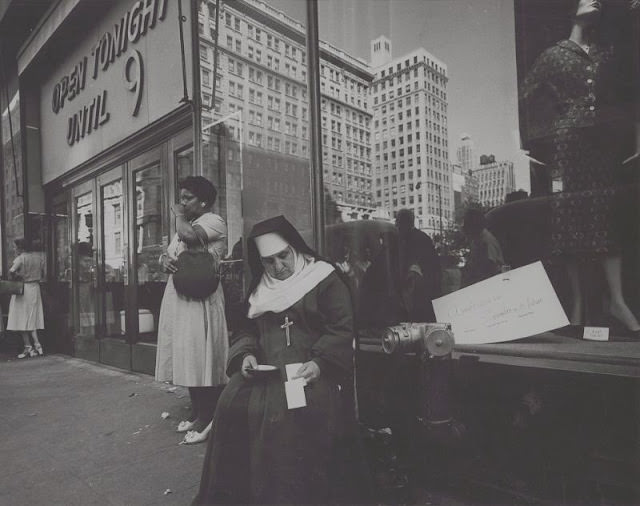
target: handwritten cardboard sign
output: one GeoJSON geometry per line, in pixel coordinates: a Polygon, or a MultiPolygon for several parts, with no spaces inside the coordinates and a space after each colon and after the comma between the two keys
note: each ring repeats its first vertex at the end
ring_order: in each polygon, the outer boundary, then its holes
{"type": "Polygon", "coordinates": [[[481,344],[511,341],[548,331],[568,325],[568,320],[541,262],[537,262],[492,277],[432,301],[438,323],[451,323],[456,344],[481,344]]]}

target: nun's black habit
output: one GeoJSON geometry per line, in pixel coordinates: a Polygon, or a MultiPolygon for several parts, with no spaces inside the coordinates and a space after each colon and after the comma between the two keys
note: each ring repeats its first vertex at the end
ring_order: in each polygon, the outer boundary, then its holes
{"type": "MultiPolygon", "coordinates": [[[[267,312],[252,320],[246,319],[245,324],[235,335],[230,349],[227,373],[231,379],[219,400],[207,449],[199,493],[193,504],[237,503],[288,504],[347,502],[360,502],[362,497],[353,494],[362,486],[362,462],[345,464],[345,452],[354,450],[355,422],[351,384],[353,380],[353,317],[350,297],[347,286],[333,270],[290,307],[278,313],[267,312]],[[307,406],[299,409],[287,410],[284,383],[286,379],[285,364],[314,360],[320,367],[320,378],[305,387],[307,406]],[[280,371],[270,375],[246,380],[239,370],[246,354],[255,354],[259,364],[275,365],[280,371]],[[290,329],[290,345],[288,347],[282,325],[286,317],[295,324],[290,329]]],[[[263,273],[254,238],[272,232],[278,233],[298,252],[317,258],[292,225],[284,217],[280,216],[257,224],[248,238],[248,254],[253,277],[250,293],[254,292],[263,273]]]]}

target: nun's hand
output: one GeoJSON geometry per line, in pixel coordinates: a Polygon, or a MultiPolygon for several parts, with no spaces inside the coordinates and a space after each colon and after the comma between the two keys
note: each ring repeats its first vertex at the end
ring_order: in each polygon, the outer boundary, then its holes
{"type": "Polygon", "coordinates": [[[245,379],[249,379],[253,377],[252,370],[256,369],[258,364],[255,356],[250,354],[245,356],[242,363],[241,370],[242,375],[245,379]]]}
{"type": "Polygon", "coordinates": [[[321,373],[320,368],[315,361],[308,361],[301,366],[298,370],[296,374],[293,379],[300,378],[304,378],[308,383],[312,383],[318,379],[321,373]]]}

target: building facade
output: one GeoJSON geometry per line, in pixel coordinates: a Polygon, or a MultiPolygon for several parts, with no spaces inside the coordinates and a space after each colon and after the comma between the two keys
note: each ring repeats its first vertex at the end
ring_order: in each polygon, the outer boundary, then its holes
{"type": "MultiPolygon", "coordinates": [[[[236,114],[236,122],[227,121],[232,138],[250,150],[259,150],[280,158],[292,158],[289,163],[296,164],[303,170],[309,159],[309,105],[307,87],[305,28],[300,22],[258,0],[241,0],[234,2],[224,2],[216,25],[214,2],[202,3],[199,14],[203,128],[236,114]],[[218,54],[214,55],[217,27],[218,54]],[[213,99],[214,75],[216,80],[215,95],[213,99]]],[[[369,85],[373,77],[366,63],[327,43],[320,41],[321,65],[322,131],[324,182],[331,197],[335,202],[343,220],[368,218],[373,212],[371,150],[371,118],[367,98],[369,85]]]]}
{"type": "MultiPolygon", "coordinates": [[[[168,208],[177,198],[176,180],[195,172],[193,115],[189,100],[195,94],[191,48],[193,16],[189,8],[180,13],[178,3],[162,0],[102,2],[62,1],[40,6],[32,27],[2,43],[21,41],[14,52],[3,55],[3,85],[14,81],[8,113],[3,103],[3,156],[11,155],[10,178],[4,174],[3,204],[10,223],[3,231],[3,251],[7,251],[14,238],[23,237],[47,252],[47,279],[43,285],[46,319],[44,342],[48,351],[62,352],[125,369],[152,372],[155,362],[155,342],[160,304],[167,276],[159,270],[158,258],[174,231],[168,208]],[[182,19],[182,28],[174,20],[182,19]]],[[[24,4],[12,1],[3,14],[19,16],[24,4]]],[[[3,260],[5,267],[13,258],[12,250],[3,260]]]]}
{"type": "MultiPolygon", "coordinates": [[[[278,214],[288,215],[311,244],[313,205],[310,168],[310,122],[304,26],[260,1],[221,2],[223,9],[216,14],[215,2],[182,3],[165,0],[95,2],[68,0],[41,7],[11,53],[2,51],[5,92],[0,100],[2,111],[3,199],[2,248],[4,268],[13,261],[13,239],[26,236],[45,248],[48,259],[46,348],[129,370],[153,373],[160,306],[167,278],[157,262],[176,229],[169,209],[179,198],[178,180],[197,173],[211,179],[219,190],[214,210],[227,221],[229,231],[223,278],[239,288],[228,296],[228,306],[243,300],[243,239],[254,222],[278,214]]],[[[320,43],[322,148],[326,191],[337,221],[371,217],[373,213],[369,85],[373,77],[367,64],[326,43],[320,43]]]]}
{"type": "Polygon", "coordinates": [[[458,219],[469,203],[478,203],[479,187],[477,178],[471,170],[463,171],[461,164],[452,164],[452,173],[454,204],[454,215],[458,219]]]}
{"type": "Polygon", "coordinates": [[[476,168],[477,164],[475,157],[474,143],[469,135],[463,134],[460,139],[460,143],[456,150],[457,162],[460,165],[463,172],[467,172],[476,168]]]}
{"type": "Polygon", "coordinates": [[[515,191],[515,185],[514,166],[512,161],[496,161],[494,155],[482,155],[480,158],[480,163],[479,167],[472,171],[478,182],[478,197],[481,204],[486,207],[494,207],[499,206],[505,203],[505,197],[510,193],[515,191]]]}
{"type": "Polygon", "coordinates": [[[453,216],[453,198],[451,168],[449,161],[448,126],[447,66],[424,49],[420,48],[399,58],[392,58],[392,47],[388,39],[381,37],[371,42],[372,60],[378,63],[371,89],[370,97],[373,114],[375,198],[376,205],[388,210],[392,216],[401,208],[408,208],[414,211],[417,227],[431,234],[439,233],[448,228],[453,216]]]}

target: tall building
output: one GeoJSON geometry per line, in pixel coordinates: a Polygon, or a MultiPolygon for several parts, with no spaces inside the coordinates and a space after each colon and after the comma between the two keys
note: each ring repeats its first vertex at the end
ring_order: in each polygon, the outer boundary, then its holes
{"type": "Polygon", "coordinates": [[[503,204],[507,195],[515,190],[515,185],[514,166],[512,161],[496,161],[494,155],[482,155],[480,158],[480,166],[473,171],[473,175],[477,178],[479,186],[478,188],[479,200],[482,205],[486,207],[495,207],[503,204]]]}
{"type": "MultiPolygon", "coordinates": [[[[260,0],[238,0],[222,4],[219,21],[215,103],[209,112],[203,113],[203,124],[209,124],[217,119],[239,112],[244,146],[296,157],[303,166],[309,158],[309,112],[306,67],[305,26],[260,0]]],[[[344,220],[369,217],[373,211],[371,152],[371,115],[367,100],[368,88],[373,77],[366,63],[325,42],[320,42],[321,64],[322,126],[324,181],[344,220]]],[[[213,90],[215,26],[215,9],[212,2],[201,5],[200,18],[203,107],[211,104],[213,90]]],[[[239,141],[240,128],[230,123],[233,137],[239,141]]]]}
{"type": "Polygon", "coordinates": [[[381,37],[371,42],[372,62],[386,62],[373,69],[375,76],[371,88],[370,98],[373,115],[375,190],[376,205],[387,210],[392,216],[401,208],[413,209],[416,219],[416,226],[430,234],[439,233],[447,228],[453,217],[453,199],[451,169],[449,162],[448,129],[447,66],[421,47],[399,58],[391,59],[385,50],[387,38],[381,37]]]}
{"type": "Polygon", "coordinates": [[[460,144],[456,151],[458,164],[460,164],[463,172],[475,169],[477,164],[475,160],[474,148],[474,144],[471,138],[468,134],[463,134],[460,140],[460,144]]]}
{"type": "Polygon", "coordinates": [[[392,42],[384,36],[379,36],[378,38],[370,42],[371,64],[371,68],[377,68],[387,64],[392,60],[392,42]]]}
{"type": "Polygon", "coordinates": [[[478,195],[479,187],[477,178],[471,170],[464,171],[460,163],[452,164],[452,180],[455,216],[459,215],[458,213],[464,212],[465,207],[470,203],[474,202],[478,202],[478,195]]]}

